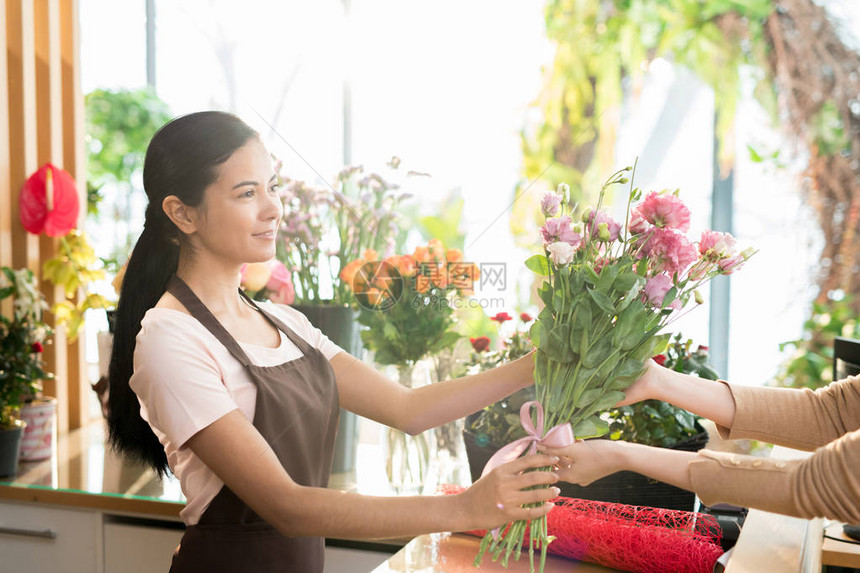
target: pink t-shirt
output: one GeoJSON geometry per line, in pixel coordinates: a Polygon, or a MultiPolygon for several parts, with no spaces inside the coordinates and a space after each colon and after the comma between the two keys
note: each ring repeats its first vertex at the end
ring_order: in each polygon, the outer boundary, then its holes
{"type": "MultiPolygon", "coordinates": [[[[139,400],[143,419],[147,421],[165,449],[170,469],[179,480],[188,504],[179,514],[186,525],[194,525],[224,484],[185,444],[196,433],[237,408],[251,421],[254,417],[257,390],[245,369],[201,323],[186,313],[172,309],[152,308],[144,316],[136,342],[134,357],[134,372],[129,383],[139,400]]],[[[280,319],[298,335],[330,359],[343,350],[312,325],[302,313],[290,307],[266,302],[259,305],[264,309],[280,319]]],[[[273,366],[299,358],[302,352],[282,333],[280,345],[276,348],[239,343],[254,365],[273,366]]]]}

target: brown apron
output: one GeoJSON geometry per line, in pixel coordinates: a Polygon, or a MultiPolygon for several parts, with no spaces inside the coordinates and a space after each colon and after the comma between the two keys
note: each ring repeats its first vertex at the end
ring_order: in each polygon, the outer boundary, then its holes
{"type": "MultiPolygon", "coordinates": [[[[330,472],[339,412],[339,402],[333,369],[322,353],[310,345],[282,322],[264,311],[242,294],[267,320],[285,334],[302,351],[303,357],[278,365],[265,367],[252,364],[240,346],[183,281],[174,275],[167,290],[242,363],[258,389],[253,424],[270,445],[285,469],[294,481],[302,486],[327,487],[330,472]]],[[[324,540],[319,537],[285,537],[262,519],[225,485],[195,525],[187,527],[171,566],[170,573],[252,572],[257,573],[293,572],[322,573],[324,564],[324,540]]]]}

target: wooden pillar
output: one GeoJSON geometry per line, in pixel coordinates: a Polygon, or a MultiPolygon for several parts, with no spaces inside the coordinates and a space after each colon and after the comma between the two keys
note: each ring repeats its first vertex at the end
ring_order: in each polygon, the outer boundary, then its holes
{"type": "Polygon", "coordinates": [[[40,275],[39,244],[38,237],[29,234],[23,229],[18,216],[18,192],[28,176],[37,168],[37,156],[35,80],[35,31],[33,0],[6,0],[6,14],[9,139],[10,168],[8,172],[11,199],[12,263],[15,268],[27,268],[40,275]]]}
{"type": "MultiPolygon", "coordinates": [[[[36,0],[34,1],[37,141],[37,165],[41,166],[49,162],[59,167],[63,166],[62,98],[60,43],[60,21],[59,0],[36,0]]],[[[53,344],[46,345],[44,357],[46,369],[54,374],[54,379],[44,381],[44,394],[58,398],[58,431],[66,431],[69,426],[69,415],[66,406],[69,402],[68,389],[67,339],[64,326],[57,326],[52,315],[47,312],[46,319],[54,328],[53,344]]],[[[41,263],[53,257],[58,253],[59,239],[44,234],[39,236],[39,251],[41,263]]],[[[65,299],[64,290],[43,278],[40,282],[40,289],[51,306],[65,299]]]]}
{"type": "MultiPolygon", "coordinates": [[[[7,57],[0,56],[0,266],[12,266],[12,228],[10,164],[9,114],[8,69],[7,57]]],[[[6,299],[0,303],[0,313],[7,315],[12,312],[12,300],[6,299]]],[[[7,46],[6,25],[0,25],[0,46],[7,46]]],[[[0,0],[0,14],[6,15],[6,0],[0,0]]]]}
{"type": "MultiPolygon", "coordinates": [[[[80,71],[80,43],[79,4],[78,0],[62,0],[60,4],[60,55],[62,70],[62,84],[61,88],[62,112],[63,166],[75,179],[81,206],[78,223],[78,228],[83,228],[87,210],[85,138],[85,123],[84,100],[81,88],[80,71]]],[[[86,368],[84,336],[82,331],[78,339],[68,345],[68,412],[70,429],[74,429],[86,424],[89,420],[88,401],[92,392],[88,379],[86,368]]]]}

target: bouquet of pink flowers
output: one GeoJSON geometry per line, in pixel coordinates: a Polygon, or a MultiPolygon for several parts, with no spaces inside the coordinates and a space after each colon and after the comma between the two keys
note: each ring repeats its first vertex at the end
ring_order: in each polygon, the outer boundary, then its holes
{"type": "MultiPolygon", "coordinates": [[[[501,459],[535,450],[537,442],[569,423],[578,439],[607,433],[609,424],[598,415],[625,397],[623,391],[641,375],[644,361],[664,350],[670,335],[657,334],[691,301],[703,303],[698,287],[715,276],[737,271],[753,253],[749,250],[738,252],[734,238],[726,233],[704,231],[697,243],[686,236],[690,225],[690,211],[675,193],[650,192],[640,203],[641,191],[631,186],[623,225],[601,209],[606,188],[628,183],[629,166],[613,174],[602,187],[596,209],[582,210],[575,225],[571,216],[568,185],[562,184],[556,193],[545,193],[541,205],[546,220],[540,231],[545,251],[526,260],[526,266],[546,279],[537,292],[545,305],[529,332],[535,347],[536,433],[528,440],[507,446],[496,454],[501,459]]],[[[515,550],[517,558],[528,531],[530,557],[536,544],[541,547],[541,571],[549,538],[546,532],[546,517],[534,522],[513,522],[503,536],[487,534],[475,563],[488,551],[505,563],[515,550]]]]}

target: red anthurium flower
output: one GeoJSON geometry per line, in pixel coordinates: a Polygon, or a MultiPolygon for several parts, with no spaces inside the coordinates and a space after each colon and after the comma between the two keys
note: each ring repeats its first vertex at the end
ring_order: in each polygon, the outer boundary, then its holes
{"type": "Polygon", "coordinates": [[[41,342],[35,341],[31,346],[31,351],[34,353],[40,353],[44,350],[43,346],[41,342]]]}
{"type": "Polygon", "coordinates": [[[663,366],[666,360],[666,356],[662,354],[653,357],[654,361],[661,366],[663,366]]]}
{"type": "Polygon", "coordinates": [[[64,236],[77,225],[79,210],[79,198],[75,181],[69,173],[51,164],[47,163],[30,176],[21,188],[19,200],[19,214],[23,227],[32,234],[45,234],[52,237],[64,236]]]}
{"type": "Polygon", "coordinates": [[[499,312],[494,316],[489,319],[497,322],[500,324],[504,323],[504,322],[512,320],[512,317],[506,312],[499,312]]]}
{"type": "Polygon", "coordinates": [[[534,318],[529,314],[524,312],[520,314],[520,320],[525,323],[531,322],[534,318]]]}
{"type": "Polygon", "coordinates": [[[473,347],[476,352],[484,352],[488,350],[490,345],[490,339],[485,336],[474,338],[470,338],[470,341],[473,347]]]}

